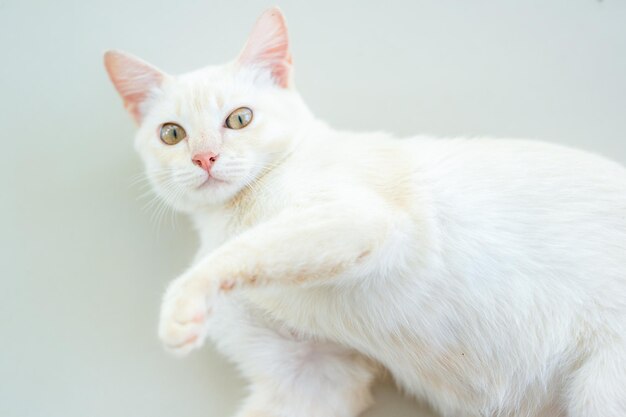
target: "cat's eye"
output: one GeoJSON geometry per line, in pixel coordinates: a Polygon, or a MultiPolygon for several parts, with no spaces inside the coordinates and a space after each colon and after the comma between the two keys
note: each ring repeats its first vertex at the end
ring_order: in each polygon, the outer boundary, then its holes
{"type": "Polygon", "coordinates": [[[242,107],[233,111],[227,118],[225,122],[226,127],[233,129],[240,129],[245,127],[251,122],[253,115],[252,110],[246,107],[242,107]]]}
{"type": "Polygon", "coordinates": [[[161,126],[160,132],[160,137],[161,141],[168,145],[174,145],[178,143],[186,137],[186,133],[184,129],[180,125],[173,123],[166,123],[161,126]]]}

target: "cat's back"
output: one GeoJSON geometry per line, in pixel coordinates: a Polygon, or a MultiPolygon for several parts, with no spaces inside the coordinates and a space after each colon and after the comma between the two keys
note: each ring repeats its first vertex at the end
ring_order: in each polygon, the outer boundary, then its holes
{"type": "Polygon", "coordinates": [[[438,140],[415,138],[407,144],[411,151],[405,151],[414,157],[413,173],[417,184],[441,212],[459,210],[458,216],[479,218],[485,216],[489,221],[523,219],[527,217],[537,220],[545,220],[546,224],[557,223],[575,228],[588,222],[596,227],[611,223],[621,226],[620,232],[626,234],[625,218],[626,210],[626,168],[615,162],[595,154],[563,146],[528,140],[506,139],[444,139],[438,140]]]}
{"type": "Polygon", "coordinates": [[[564,185],[578,181],[580,186],[589,186],[595,189],[598,180],[603,179],[618,188],[626,188],[626,167],[599,155],[586,151],[555,144],[532,140],[512,139],[470,138],[436,139],[425,137],[408,138],[405,145],[411,148],[415,161],[425,172],[440,175],[444,172],[452,176],[456,173],[471,180],[488,181],[497,181],[492,175],[497,173],[506,174],[505,181],[516,180],[510,186],[523,186],[526,179],[535,187],[534,178],[538,175],[543,177],[546,184],[560,182],[564,185]]]}
{"type": "Polygon", "coordinates": [[[488,212],[490,207],[496,210],[506,209],[515,212],[560,209],[562,213],[579,211],[613,213],[622,220],[626,209],[626,168],[604,157],[585,151],[539,141],[515,139],[457,138],[434,138],[425,136],[397,139],[383,133],[363,134],[342,133],[330,138],[332,152],[323,160],[328,168],[319,170],[330,172],[329,179],[335,182],[344,175],[354,183],[364,183],[387,197],[393,195],[396,200],[402,199],[398,194],[413,195],[412,197],[430,199],[445,206],[462,206],[488,212]]]}

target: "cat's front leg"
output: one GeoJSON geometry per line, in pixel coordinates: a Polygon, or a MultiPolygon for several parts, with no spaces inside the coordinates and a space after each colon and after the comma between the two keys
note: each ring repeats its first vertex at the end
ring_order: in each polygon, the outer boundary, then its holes
{"type": "Polygon", "coordinates": [[[185,353],[202,343],[213,304],[218,296],[239,287],[265,285],[270,283],[291,284],[330,282],[344,276],[353,268],[364,264],[387,239],[393,226],[400,217],[375,198],[366,199],[352,199],[350,204],[338,203],[328,203],[310,207],[289,209],[270,220],[256,226],[228,241],[212,253],[204,258],[170,286],[164,298],[161,318],[160,335],[166,346],[175,352],[185,353]]]}

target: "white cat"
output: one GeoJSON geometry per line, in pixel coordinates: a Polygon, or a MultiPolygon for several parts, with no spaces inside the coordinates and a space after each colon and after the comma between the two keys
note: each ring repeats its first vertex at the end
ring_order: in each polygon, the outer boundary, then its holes
{"type": "Polygon", "coordinates": [[[387,370],[405,391],[426,400],[443,416],[518,416],[626,417],[626,170],[618,164],[584,152],[531,141],[474,139],[439,140],[425,137],[398,140],[383,134],[356,134],[336,131],[314,118],[294,88],[285,21],[279,9],[270,9],[261,16],[241,54],[234,62],[173,77],[130,55],[109,50],[105,56],[106,69],[139,127],[135,144],[157,193],[177,209],[190,214],[203,242],[195,263],[169,286],[163,300],[159,333],[166,347],[182,355],[202,345],[207,334],[251,382],[251,394],[238,415],[242,417],[355,417],[371,404],[370,385],[380,371],[387,370]]]}

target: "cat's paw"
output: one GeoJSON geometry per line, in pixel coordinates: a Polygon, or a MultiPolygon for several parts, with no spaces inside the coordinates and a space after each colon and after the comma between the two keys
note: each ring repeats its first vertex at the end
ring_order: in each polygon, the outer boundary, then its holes
{"type": "Polygon", "coordinates": [[[207,335],[208,325],[218,288],[212,281],[195,277],[191,274],[186,274],[172,282],[165,293],[162,303],[159,327],[159,337],[169,351],[181,356],[202,345],[207,335]]]}

